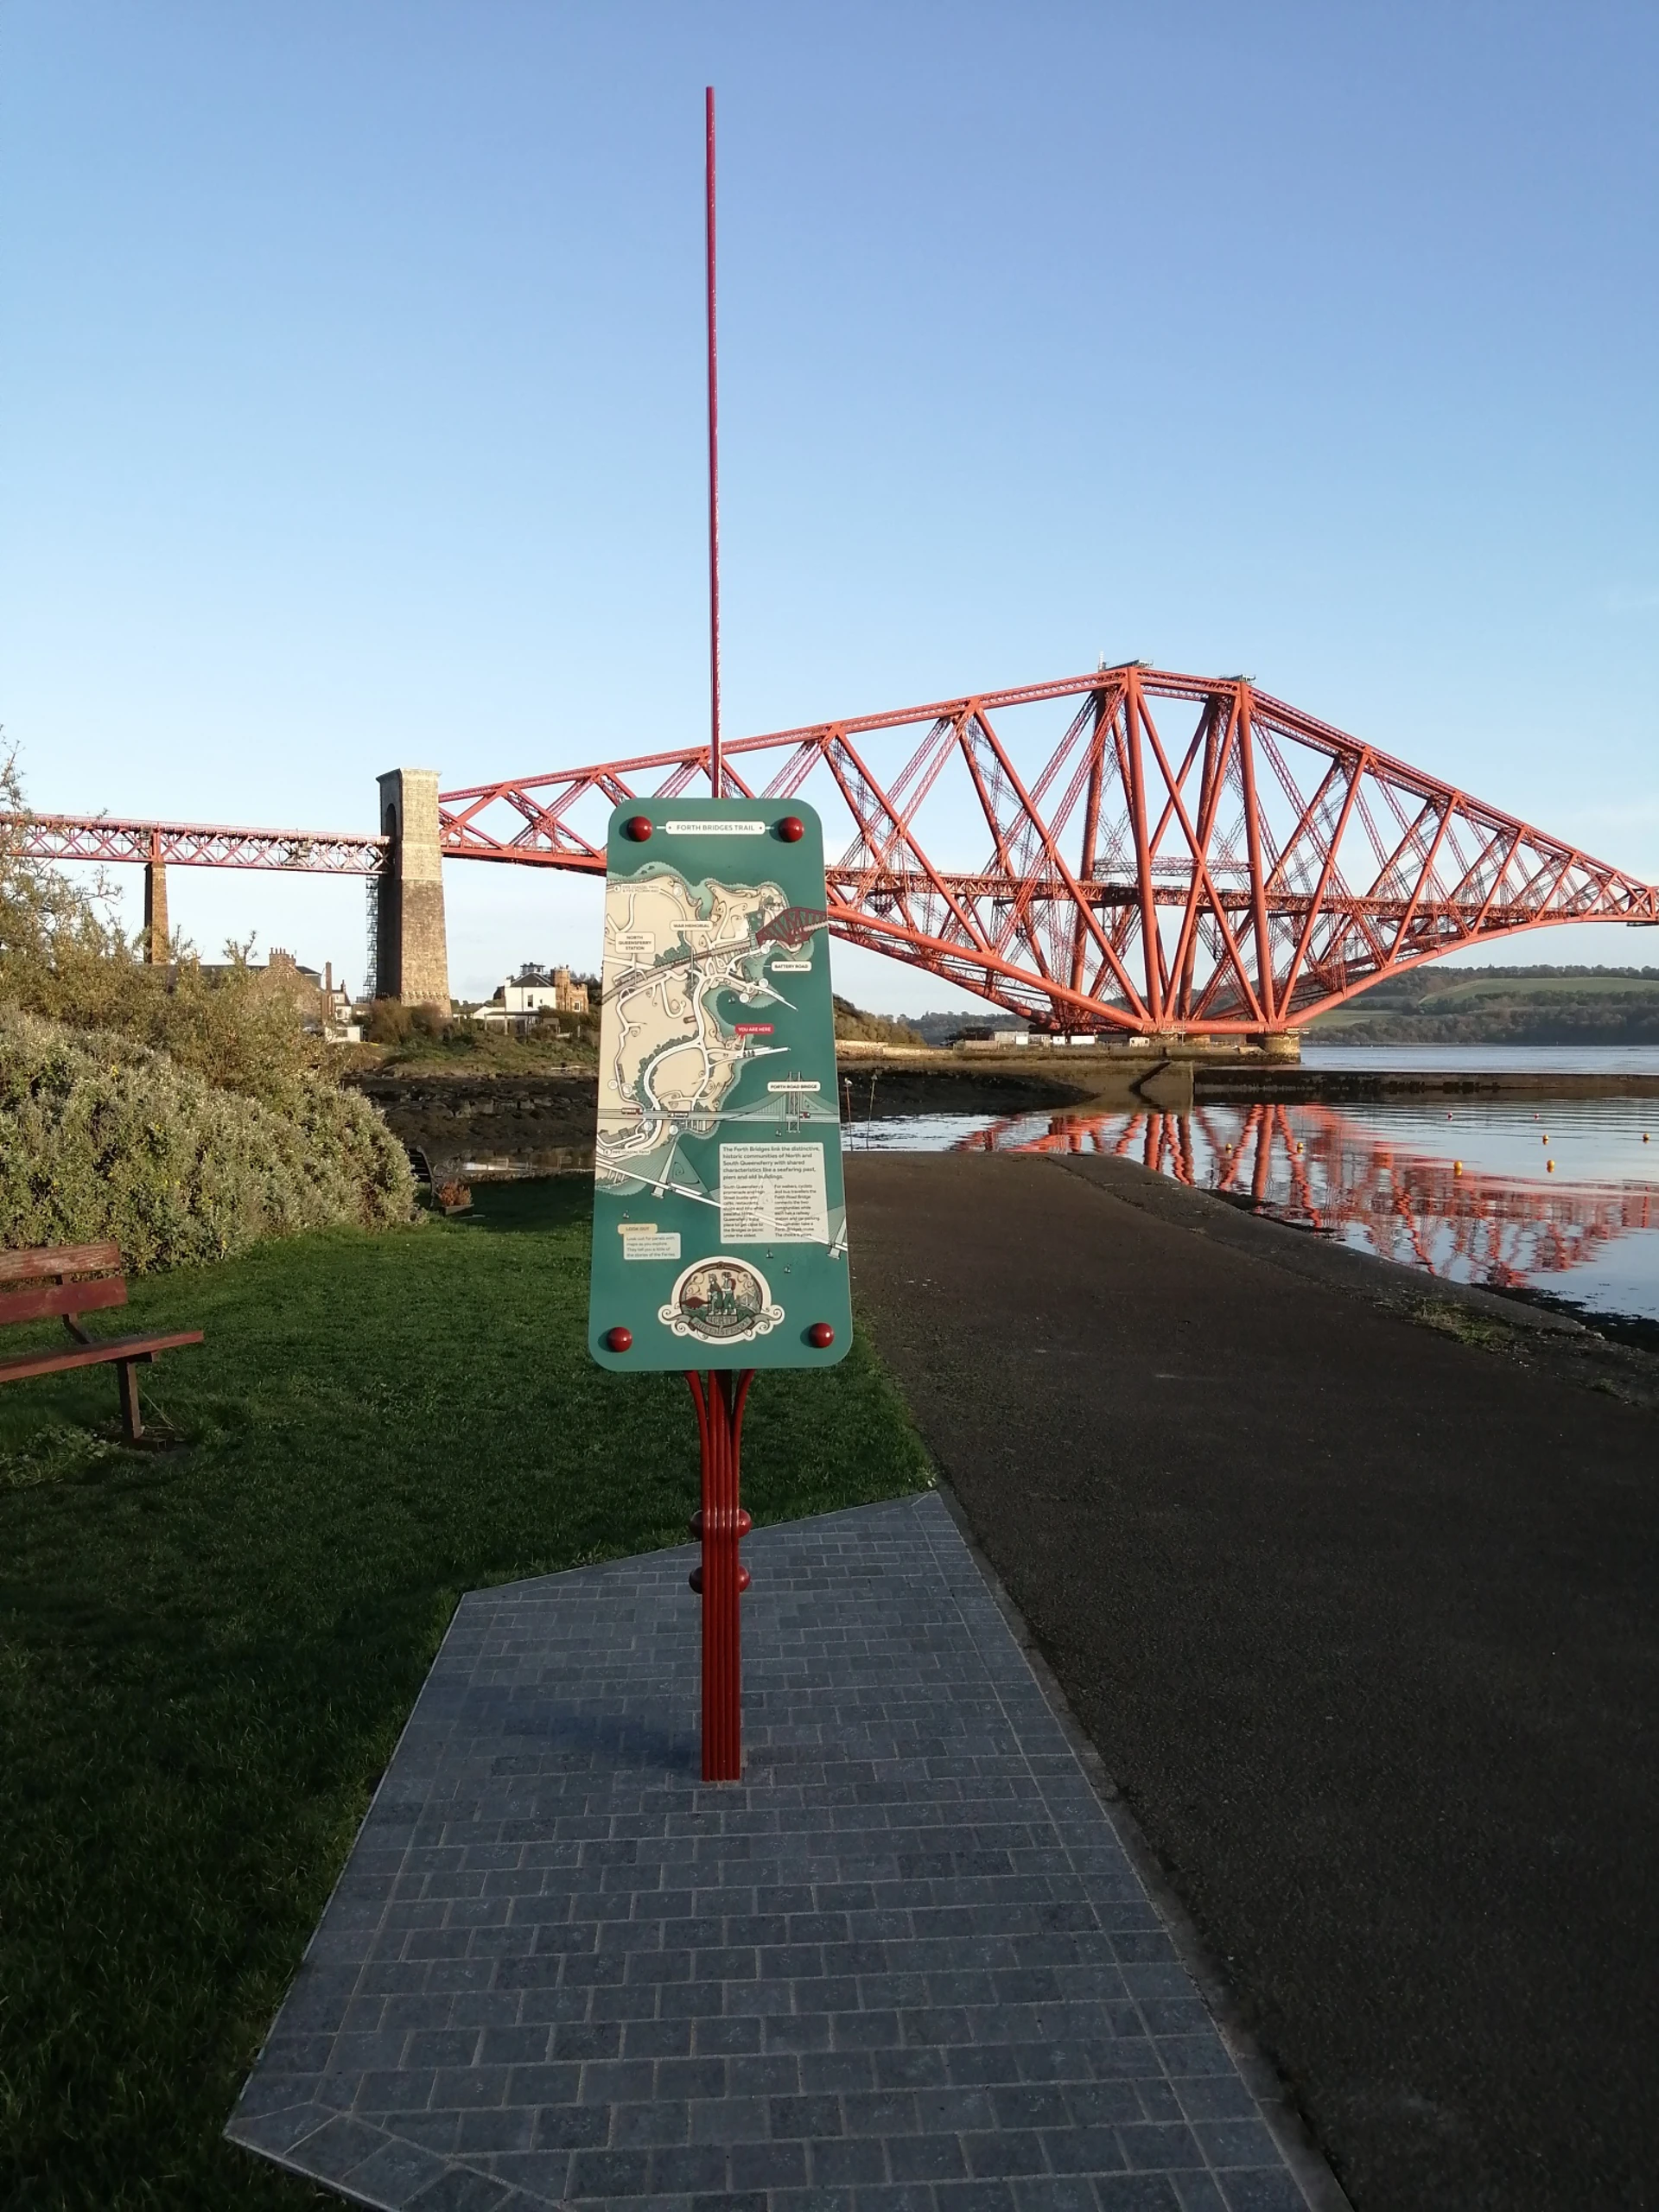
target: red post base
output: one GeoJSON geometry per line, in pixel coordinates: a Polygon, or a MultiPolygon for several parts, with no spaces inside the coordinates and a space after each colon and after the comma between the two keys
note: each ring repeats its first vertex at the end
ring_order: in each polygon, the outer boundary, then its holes
{"type": "Polygon", "coordinates": [[[752,1579],[739,1560],[738,1544],[753,1523],[740,1504],[741,1432],[753,1370],[687,1376],[699,1424],[701,1451],[701,1509],[690,1523],[691,1533],[702,1541],[702,1560],[690,1581],[702,1600],[702,1775],[707,1782],[739,1781],[742,1768],[740,1595],[752,1579]]]}

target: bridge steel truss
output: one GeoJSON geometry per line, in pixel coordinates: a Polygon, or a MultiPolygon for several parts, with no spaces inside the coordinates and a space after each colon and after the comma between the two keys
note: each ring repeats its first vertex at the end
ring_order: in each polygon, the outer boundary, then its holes
{"type": "Polygon", "coordinates": [[[106,817],[29,814],[12,824],[10,842],[29,857],[56,861],[194,866],[372,876],[386,872],[391,840],[384,836],[262,829],[155,821],[117,821],[106,817]]]}
{"type": "MultiPolygon", "coordinates": [[[[842,850],[829,868],[825,925],[842,939],[919,966],[1052,1033],[1160,1035],[1278,1034],[1300,1027],[1381,979],[1465,946],[1572,920],[1659,925],[1659,890],[1264,693],[1246,678],[1205,678],[1128,664],[1071,678],[726,741],[728,796],[814,798],[842,850]],[[1070,707],[1061,735],[1032,738],[1032,716],[1070,707]]],[[[683,793],[710,774],[707,742],[442,794],[439,838],[445,856],[603,874],[605,819],[617,803],[683,793]]],[[[394,864],[386,837],[40,815],[10,826],[20,849],[53,860],[234,867],[378,875],[394,864]]]]}
{"type": "MultiPolygon", "coordinates": [[[[922,967],[1049,1031],[1080,1033],[1269,1035],[1298,1027],[1380,979],[1466,945],[1568,920],[1659,925],[1659,891],[1259,690],[1247,678],[1203,678],[1129,664],[1079,677],[727,741],[726,777],[733,796],[791,798],[807,786],[852,832],[829,874],[828,927],[839,938],[922,967]],[[1055,703],[1074,707],[1062,735],[1026,773],[997,727],[1006,715],[1055,703]],[[982,858],[969,869],[946,864],[923,843],[923,812],[944,817],[953,845],[976,830],[982,858]],[[875,743],[909,735],[909,749],[884,777],[874,766],[875,743]]],[[[602,873],[603,826],[584,809],[682,792],[710,772],[706,743],[445,794],[439,801],[446,853],[602,873]]]]}

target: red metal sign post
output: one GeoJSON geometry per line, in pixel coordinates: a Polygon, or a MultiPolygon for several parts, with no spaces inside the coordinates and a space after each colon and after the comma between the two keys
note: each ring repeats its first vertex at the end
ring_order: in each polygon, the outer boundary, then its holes
{"type": "MultiPolygon", "coordinates": [[[[700,1507],[690,1530],[701,1541],[702,1560],[690,1579],[702,1604],[702,1775],[706,1782],[737,1781],[742,1768],[741,1620],[739,1600],[751,1577],[739,1562],[738,1546],[752,1522],[740,1504],[741,1419],[754,1372],[751,1370],[686,1376],[697,1414],[700,1439],[700,1507]]],[[[715,91],[711,86],[705,92],[706,310],[709,460],[709,556],[710,644],[710,788],[716,800],[723,796],[720,639],[715,155],[715,91]]]]}
{"type": "Polygon", "coordinates": [[[740,1503],[741,1426],[753,1370],[687,1373],[697,1417],[701,1447],[701,1509],[689,1525],[702,1546],[702,1560],[689,1579],[702,1599],[702,1775],[708,1783],[740,1780],[742,1764],[740,1594],[750,1586],[751,1575],[740,1563],[739,1544],[753,1523],[740,1503]]]}
{"type": "Polygon", "coordinates": [[[702,1557],[689,1580],[702,1605],[702,1777],[708,1783],[738,1782],[743,1770],[740,1597],[751,1580],[738,1554],[751,1522],[740,1501],[742,1419],[756,1370],[831,1367],[847,1354],[852,1331],[821,821],[809,804],[727,789],[721,737],[714,95],[707,93],[707,251],[711,716],[707,749],[698,747],[695,769],[707,772],[711,796],[691,799],[678,787],[613,810],[607,833],[588,1342],[591,1357],[614,1373],[684,1371],[697,1417],[700,1446],[700,1509],[690,1523],[702,1557]]]}

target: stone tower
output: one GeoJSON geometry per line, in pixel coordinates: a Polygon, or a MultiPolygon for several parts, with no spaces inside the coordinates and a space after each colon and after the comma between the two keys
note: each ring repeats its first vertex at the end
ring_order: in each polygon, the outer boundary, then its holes
{"type": "Polygon", "coordinates": [[[381,830],[391,839],[388,871],[378,880],[375,995],[412,1004],[431,1004],[450,1013],[438,806],[438,775],[436,771],[402,769],[378,777],[381,830]]]}
{"type": "Polygon", "coordinates": [[[159,833],[152,841],[151,856],[145,864],[143,912],[143,958],[149,964],[166,964],[169,957],[169,932],[166,867],[159,854],[159,833]]]}

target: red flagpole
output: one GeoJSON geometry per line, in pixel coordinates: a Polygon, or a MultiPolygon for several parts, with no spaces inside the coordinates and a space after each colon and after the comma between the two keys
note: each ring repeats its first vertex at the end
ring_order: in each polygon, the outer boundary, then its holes
{"type": "MultiPolygon", "coordinates": [[[[753,1373],[715,1371],[702,1378],[693,1370],[687,1377],[698,1417],[701,1452],[700,1510],[690,1526],[702,1545],[701,1562],[690,1578],[702,1603],[702,1773],[707,1782],[735,1782],[742,1772],[740,1596],[751,1580],[739,1558],[740,1540],[752,1524],[740,1504],[741,1420],[753,1373]]],[[[707,365],[709,423],[709,538],[711,702],[709,777],[714,798],[723,798],[721,715],[715,92],[706,87],[707,365]]]]}
{"type": "Polygon", "coordinates": [[[723,797],[721,709],[716,287],[715,162],[715,88],[706,87],[706,206],[708,407],[709,424],[709,530],[711,704],[710,782],[714,798],[723,797]]]}

